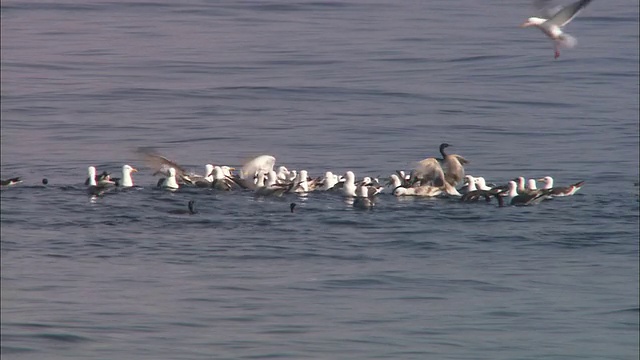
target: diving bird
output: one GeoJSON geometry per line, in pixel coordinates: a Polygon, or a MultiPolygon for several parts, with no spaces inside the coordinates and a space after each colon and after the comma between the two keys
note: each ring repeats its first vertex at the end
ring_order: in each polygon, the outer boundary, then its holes
{"type": "Polygon", "coordinates": [[[197,212],[195,209],[195,200],[190,200],[187,205],[187,209],[174,209],[169,211],[170,214],[183,215],[185,214],[192,215],[196,214],[197,212]]]}
{"type": "Polygon", "coordinates": [[[593,0],[579,0],[556,11],[550,18],[534,17],[530,17],[520,26],[523,28],[534,26],[540,29],[547,36],[554,41],[554,58],[556,59],[561,55],[559,50],[561,46],[571,48],[577,44],[577,40],[567,33],[563,32],[562,28],[575,18],[580,11],[589,4],[593,0]]]}

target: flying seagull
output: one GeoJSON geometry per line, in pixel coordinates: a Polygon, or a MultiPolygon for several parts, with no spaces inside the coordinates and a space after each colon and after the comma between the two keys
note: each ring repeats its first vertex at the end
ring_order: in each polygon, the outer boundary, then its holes
{"type": "Polygon", "coordinates": [[[570,48],[574,47],[577,43],[576,39],[570,35],[562,31],[562,28],[568,24],[581,10],[589,4],[593,0],[580,0],[558,10],[548,18],[536,17],[530,17],[520,26],[523,28],[533,26],[537,27],[546,35],[554,41],[554,49],[555,53],[554,58],[558,58],[560,55],[559,47],[562,46],[570,48]]]}

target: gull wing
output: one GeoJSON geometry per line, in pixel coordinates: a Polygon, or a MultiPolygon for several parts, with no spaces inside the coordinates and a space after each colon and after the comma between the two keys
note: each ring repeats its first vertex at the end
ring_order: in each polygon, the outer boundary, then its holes
{"type": "Polygon", "coordinates": [[[461,165],[465,165],[469,163],[469,161],[465,159],[465,158],[461,156],[456,154],[452,154],[451,156],[455,157],[461,165]]]}
{"type": "Polygon", "coordinates": [[[414,174],[417,178],[421,180],[422,185],[429,184],[439,187],[444,185],[445,177],[443,170],[439,162],[436,158],[427,158],[417,163],[414,174]]]}
{"type": "Polygon", "coordinates": [[[155,173],[168,173],[168,169],[172,167],[176,170],[176,175],[181,178],[184,177],[188,177],[186,170],[175,162],[159,154],[152,149],[144,148],[140,148],[137,152],[142,155],[145,161],[149,167],[153,169],[155,173]]]}
{"type": "Polygon", "coordinates": [[[261,155],[243,164],[241,171],[241,177],[246,178],[253,178],[257,173],[262,172],[266,174],[273,170],[276,161],[275,157],[268,155],[261,155]]]}
{"type": "Polygon", "coordinates": [[[452,154],[446,156],[443,162],[443,168],[445,176],[445,180],[451,185],[455,186],[459,183],[464,179],[465,173],[463,163],[469,163],[464,158],[458,155],[452,154]]]}
{"type": "Polygon", "coordinates": [[[556,1],[548,0],[534,0],[533,5],[538,11],[542,18],[546,19],[550,19],[560,11],[561,11],[563,7],[557,4],[552,4],[556,1]]]}
{"type": "Polygon", "coordinates": [[[589,4],[593,0],[580,0],[565,7],[556,13],[553,17],[548,20],[545,24],[550,25],[554,25],[562,27],[569,23],[583,8],[589,4]]]}

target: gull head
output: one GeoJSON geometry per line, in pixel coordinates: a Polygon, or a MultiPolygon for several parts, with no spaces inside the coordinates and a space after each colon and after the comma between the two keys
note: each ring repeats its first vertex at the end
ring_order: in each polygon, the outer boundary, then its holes
{"type": "Polygon", "coordinates": [[[205,177],[209,177],[213,173],[214,167],[212,164],[206,164],[205,167],[205,177]]]}
{"type": "Polygon", "coordinates": [[[402,185],[401,181],[397,174],[392,174],[386,183],[387,186],[392,186],[397,187],[402,185]]]}
{"type": "Polygon", "coordinates": [[[525,22],[520,25],[520,28],[526,28],[532,26],[537,26],[547,21],[548,20],[536,17],[529,17],[525,22]]]}
{"type": "Polygon", "coordinates": [[[219,166],[215,166],[213,169],[212,174],[213,174],[213,178],[217,180],[223,179],[225,175],[224,169],[223,168],[219,166]]]}
{"type": "Polygon", "coordinates": [[[137,172],[138,170],[129,165],[124,165],[123,167],[123,171],[133,172],[137,172]]]}

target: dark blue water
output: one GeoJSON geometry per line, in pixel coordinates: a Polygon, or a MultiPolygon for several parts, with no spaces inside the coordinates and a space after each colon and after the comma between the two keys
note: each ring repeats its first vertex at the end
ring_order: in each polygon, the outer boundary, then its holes
{"type": "Polygon", "coordinates": [[[449,2],[324,1],[91,1],[6,1],[1,4],[1,177],[23,176],[25,183],[1,191],[1,359],[313,359],[635,359],[639,356],[638,244],[639,208],[638,185],[638,2],[595,1],[565,30],[578,38],[578,46],[553,60],[553,45],[537,30],[516,27],[533,12],[531,4],[488,1],[478,4],[449,2]],[[235,165],[264,152],[291,169],[307,169],[314,178],[328,170],[383,177],[434,154],[442,141],[471,161],[466,172],[500,183],[517,176],[536,177],[552,175],[560,186],[585,179],[587,185],[573,197],[552,200],[527,208],[497,208],[495,204],[463,204],[451,199],[398,199],[383,193],[372,211],[357,210],[337,195],[313,193],[304,198],[256,199],[251,193],[182,189],[173,194],[153,189],[156,179],[133,150],[148,145],[200,173],[207,162],[235,165]],[[116,173],[125,162],[139,168],[134,181],[144,187],[90,201],[82,184],[89,164],[116,173]],[[168,214],[195,198],[199,213],[193,216],[168,214]],[[297,202],[296,213],[289,213],[289,202],[297,202]]]}

